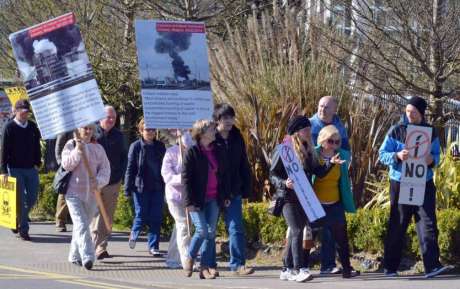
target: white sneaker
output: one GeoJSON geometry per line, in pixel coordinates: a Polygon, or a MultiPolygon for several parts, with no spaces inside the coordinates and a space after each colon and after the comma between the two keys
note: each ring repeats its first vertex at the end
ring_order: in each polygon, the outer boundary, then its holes
{"type": "Polygon", "coordinates": [[[281,271],[279,279],[283,281],[288,281],[288,277],[290,276],[291,272],[291,270],[286,268],[285,268],[281,271]]]}
{"type": "Polygon", "coordinates": [[[295,270],[290,270],[290,275],[288,277],[288,281],[296,281],[297,277],[299,273],[295,270]]]}
{"type": "Polygon", "coordinates": [[[301,268],[296,276],[296,277],[295,281],[300,283],[312,280],[313,278],[312,274],[311,274],[307,268],[301,268]]]}

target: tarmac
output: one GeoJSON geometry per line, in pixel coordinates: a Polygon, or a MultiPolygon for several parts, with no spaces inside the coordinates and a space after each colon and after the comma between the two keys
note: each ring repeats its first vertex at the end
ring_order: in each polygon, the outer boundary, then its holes
{"type": "MultiPolygon", "coordinates": [[[[352,279],[342,279],[341,275],[327,276],[319,276],[319,272],[313,271],[314,279],[305,283],[300,283],[279,280],[280,267],[254,264],[251,260],[247,263],[257,271],[252,275],[243,277],[233,276],[225,262],[219,262],[220,277],[214,280],[200,280],[197,272],[190,278],[185,277],[182,270],[167,268],[163,258],[153,258],[148,252],[145,238],[140,238],[134,251],[128,248],[128,234],[124,232],[113,232],[108,249],[113,258],[97,261],[93,269],[89,271],[69,263],[67,259],[71,236],[71,232],[61,233],[56,232],[53,223],[32,223],[30,231],[32,242],[19,240],[9,229],[0,228],[0,289],[35,289],[74,288],[78,289],[91,288],[112,288],[116,289],[153,288],[192,288],[215,289],[224,288],[228,289],[277,288],[300,288],[323,289],[327,288],[342,289],[358,288],[413,289],[429,288],[444,289],[460,289],[460,275],[450,274],[444,275],[431,279],[427,279],[422,275],[418,275],[390,278],[384,277],[382,273],[364,273],[360,276],[352,279]]],[[[160,246],[160,250],[166,251],[168,244],[164,242],[160,246]]]]}

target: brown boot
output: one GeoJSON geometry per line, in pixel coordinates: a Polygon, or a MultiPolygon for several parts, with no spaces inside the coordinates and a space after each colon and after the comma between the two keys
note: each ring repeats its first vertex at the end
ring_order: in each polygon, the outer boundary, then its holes
{"type": "Polygon", "coordinates": [[[219,277],[219,273],[216,268],[208,268],[209,273],[214,276],[217,277],[219,277]]]}
{"type": "Polygon", "coordinates": [[[200,272],[200,276],[199,274],[200,279],[215,279],[216,277],[214,275],[209,272],[208,268],[202,268],[200,272]]]}
{"type": "Polygon", "coordinates": [[[191,277],[193,272],[193,270],[194,260],[190,258],[186,258],[185,260],[184,269],[183,267],[186,277],[191,277]]]}
{"type": "Polygon", "coordinates": [[[234,271],[232,271],[234,276],[242,276],[249,275],[254,273],[254,269],[249,267],[247,267],[243,265],[243,266],[238,267],[238,269],[234,271]]]}

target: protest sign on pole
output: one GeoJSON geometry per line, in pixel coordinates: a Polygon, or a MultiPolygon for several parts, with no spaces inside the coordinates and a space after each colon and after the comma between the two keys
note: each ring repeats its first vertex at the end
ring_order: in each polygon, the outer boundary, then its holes
{"type": "Polygon", "coordinates": [[[304,172],[303,168],[298,159],[293,149],[289,143],[286,142],[279,145],[278,149],[280,150],[280,156],[289,178],[293,180],[294,184],[294,190],[310,222],[314,222],[316,220],[325,216],[325,212],[304,172]]]}
{"type": "Polygon", "coordinates": [[[6,93],[11,104],[11,106],[13,106],[14,108],[15,103],[20,99],[28,99],[28,96],[25,87],[7,87],[9,88],[5,88],[5,93],[6,93]]]}
{"type": "Polygon", "coordinates": [[[44,139],[50,139],[61,133],[95,122],[105,117],[104,107],[99,91],[74,14],[70,13],[12,34],[9,37],[22,79],[28,94],[41,134],[44,139]]]}
{"type": "Polygon", "coordinates": [[[18,206],[18,202],[16,190],[17,186],[16,185],[16,179],[9,176],[7,182],[0,182],[0,226],[12,229],[17,229],[17,217],[19,212],[17,211],[18,206]]]}
{"type": "Polygon", "coordinates": [[[144,20],[136,20],[135,24],[136,38],[144,115],[146,127],[153,128],[190,128],[197,119],[208,119],[212,118],[213,104],[210,83],[205,23],[144,20]]]}
{"type": "Polygon", "coordinates": [[[409,152],[409,158],[402,162],[402,169],[399,199],[399,204],[415,205],[419,206],[423,205],[425,193],[427,169],[426,159],[427,155],[431,153],[431,144],[432,128],[430,127],[417,126],[413,125],[408,125],[406,134],[405,147],[409,152]]]}

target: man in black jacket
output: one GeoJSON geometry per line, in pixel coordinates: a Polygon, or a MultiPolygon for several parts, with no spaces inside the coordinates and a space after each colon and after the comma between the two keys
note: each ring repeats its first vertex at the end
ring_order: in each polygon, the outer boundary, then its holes
{"type": "Polygon", "coordinates": [[[15,178],[17,182],[17,187],[19,192],[18,196],[20,200],[19,217],[19,227],[18,225],[19,237],[23,240],[30,242],[28,218],[29,212],[36,203],[39,185],[38,169],[41,163],[40,133],[34,121],[28,120],[30,112],[30,105],[27,100],[21,99],[16,102],[14,109],[15,117],[6,124],[4,130],[2,137],[1,172],[1,181],[6,183],[8,175],[15,178]]]}
{"type": "Polygon", "coordinates": [[[224,219],[229,235],[230,263],[229,264],[232,271],[235,275],[248,275],[253,273],[254,269],[245,266],[246,257],[245,252],[246,242],[243,224],[242,207],[242,198],[248,198],[251,191],[251,174],[244,141],[240,132],[235,126],[235,110],[229,105],[224,103],[216,105],[213,117],[218,125],[217,129],[216,142],[221,145],[225,149],[228,165],[231,184],[231,202],[229,206],[224,208],[224,219]]]}
{"type": "MultiPolygon", "coordinates": [[[[111,172],[109,184],[101,190],[101,194],[104,205],[112,222],[116,208],[121,181],[125,173],[127,165],[127,148],[124,135],[118,128],[114,127],[116,122],[117,115],[115,109],[111,106],[106,106],[105,109],[107,116],[99,122],[97,129],[97,140],[104,148],[110,163],[111,172]]],[[[106,228],[102,217],[99,213],[93,220],[91,227],[92,237],[95,244],[96,252],[96,256],[98,260],[111,257],[107,251],[108,240],[110,236],[110,232],[106,228]]]]}

